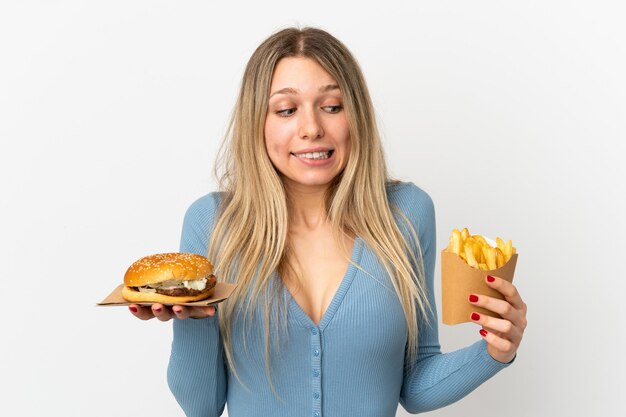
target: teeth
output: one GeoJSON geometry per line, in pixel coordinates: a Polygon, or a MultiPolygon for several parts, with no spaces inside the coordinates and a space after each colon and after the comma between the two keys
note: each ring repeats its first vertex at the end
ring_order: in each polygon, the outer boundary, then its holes
{"type": "Polygon", "coordinates": [[[307,153],[295,154],[293,155],[299,158],[316,159],[327,159],[330,155],[330,151],[326,151],[324,152],[317,152],[307,153]]]}

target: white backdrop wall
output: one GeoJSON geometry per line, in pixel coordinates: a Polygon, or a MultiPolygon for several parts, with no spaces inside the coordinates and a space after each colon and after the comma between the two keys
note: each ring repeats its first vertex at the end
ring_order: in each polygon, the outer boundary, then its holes
{"type": "MultiPolygon", "coordinates": [[[[3,1],[0,5],[0,246],[2,271],[3,327],[0,360],[2,382],[0,416],[183,416],[167,387],[165,374],[171,338],[171,324],[137,321],[123,308],[93,307],[120,281],[128,264],[148,253],[177,250],[184,209],[194,200],[215,188],[212,172],[215,151],[224,132],[247,59],[258,44],[275,30],[291,25],[314,25],[330,31],[350,47],[363,67],[376,106],[391,171],[398,178],[415,182],[431,194],[436,204],[439,248],[444,246],[451,228],[468,226],[475,233],[512,238],[520,253],[516,282],[529,307],[529,325],[515,364],[454,405],[431,413],[435,416],[624,416],[625,368],[623,256],[625,224],[626,56],[625,6],[620,1],[451,1],[319,2],[106,1],[3,1]]],[[[478,329],[473,323],[451,327],[440,325],[443,351],[452,351],[478,340],[478,329]]],[[[409,415],[400,407],[397,416],[409,415]]]]}

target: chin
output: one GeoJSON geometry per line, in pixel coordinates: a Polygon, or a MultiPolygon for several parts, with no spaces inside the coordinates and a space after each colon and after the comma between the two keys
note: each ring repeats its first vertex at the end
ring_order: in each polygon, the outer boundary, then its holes
{"type": "Polygon", "coordinates": [[[328,188],[334,181],[337,176],[327,177],[322,178],[318,177],[299,177],[301,178],[288,177],[283,175],[283,182],[287,185],[298,187],[324,188],[328,188]]]}

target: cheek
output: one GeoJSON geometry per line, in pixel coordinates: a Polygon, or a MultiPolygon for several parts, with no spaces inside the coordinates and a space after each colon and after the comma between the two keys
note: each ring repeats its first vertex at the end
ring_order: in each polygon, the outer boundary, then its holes
{"type": "Polygon", "coordinates": [[[264,129],[265,143],[265,147],[269,158],[272,164],[276,167],[277,164],[279,164],[280,144],[279,136],[276,131],[274,127],[267,123],[264,129]]]}
{"type": "Polygon", "coordinates": [[[337,136],[341,138],[340,142],[343,147],[345,152],[349,152],[350,150],[350,145],[351,143],[349,127],[348,126],[346,122],[344,125],[342,125],[337,136]]]}
{"type": "Polygon", "coordinates": [[[270,155],[274,154],[276,155],[281,153],[288,152],[287,146],[289,145],[290,131],[288,125],[281,123],[277,123],[267,120],[264,128],[265,144],[267,150],[270,155]]]}
{"type": "Polygon", "coordinates": [[[345,117],[340,120],[337,120],[332,127],[334,132],[335,136],[340,143],[345,146],[348,146],[350,142],[350,134],[348,122],[345,117]]]}

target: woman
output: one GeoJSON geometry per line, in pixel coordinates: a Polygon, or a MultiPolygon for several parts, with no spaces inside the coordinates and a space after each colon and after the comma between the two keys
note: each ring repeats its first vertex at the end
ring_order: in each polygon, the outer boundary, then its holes
{"type": "Polygon", "coordinates": [[[468,302],[500,314],[502,319],[472,315],[474,321],[481,326],[481,340],[459,351],[442,355],[438,341],[433,289],[436,254],[434,209],[430,197],[415,185],[391,181],[387,174],[371,101],[360,68],[345,46],[325,31],[310,28],[281,30],[261,44],[248,63],[222,156],[221,193],[212,193],[193,203],[185,217],[180,251],[206,255],[217,264],[216,275],[224,282],[237,283],[237,289],[219,309],[153,306],[148,308],[129,306],[134,315],[142,319],[176,320],[167,382],[187,416],[220,416],[227,401],[229,416],[394,416],[399,402],[412,414],[441,407],[462,398],[513,360],[526,325],[526,307],[512,283],[491,276],[487,284],[505,295],[505,301],[468,293],[468,302]]]}

